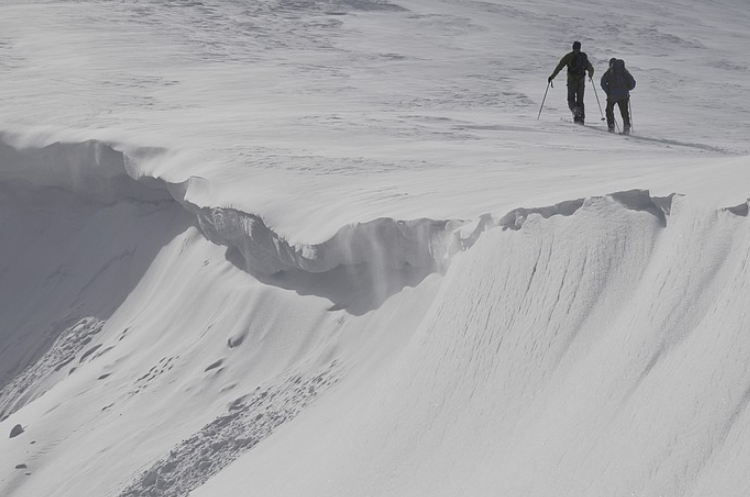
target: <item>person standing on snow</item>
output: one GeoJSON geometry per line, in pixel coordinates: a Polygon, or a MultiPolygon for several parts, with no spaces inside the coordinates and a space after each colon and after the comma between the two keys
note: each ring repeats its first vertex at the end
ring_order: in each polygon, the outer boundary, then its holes
{"type": "Polygon", "coordinates": [[[589,78],[593,78],[594,70],[585,52],[581,52],[581,42],[575,41],[572,46],[573,50],[562,58],[550,77],[548,79],[549,84],[566,65],[568,69],[567,75],[568,105],[574,117],[574,122],[580,124],[584,124],[585,118],[584,93],[586,72],[588,72],[589,78]]]}
{"type": "Polygon", "coordinates": [[[623,121],[623,134],[628,135],[630,132],[631,124],[629,112],[629,92],[633,90],[636,85],[636,81],[626,68],[623,60],[614,58],[610,59],[609,68],[604,74],[601,79],[601,87],[607,96],[606,117],[609,132],[614,132],[615,128],[614,109],[615,104],[618,105],[623,121]]]}

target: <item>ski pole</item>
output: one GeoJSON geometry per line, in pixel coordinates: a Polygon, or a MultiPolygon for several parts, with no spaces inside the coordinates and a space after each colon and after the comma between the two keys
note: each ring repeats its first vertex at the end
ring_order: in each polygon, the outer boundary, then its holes
{"type": "Polygon", "coordinates": [[[593,81],[593,80],[590,76],[589,79],[592,84],[592,87],[594,91],[598,106],[600,110],[601,118],[602,121],[606,120],[605,119],[597,92],[596,91],[596,86],[593,81]]]}
{"type": "Polygon", "coordinates": [[[548,84],[546,89],[544,95],[542,103],[540,107],[539,113],[537,119],[538,120],[539,120],[542,110],[544,104],[546,100],[547,94],[550,87],[551,86],[553,87],[551,81],[548,81],[548,84]]]}

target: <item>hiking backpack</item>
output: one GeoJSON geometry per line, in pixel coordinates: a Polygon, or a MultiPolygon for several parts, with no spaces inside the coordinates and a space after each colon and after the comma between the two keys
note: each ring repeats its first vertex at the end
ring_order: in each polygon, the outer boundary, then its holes
{"type": "Polygon", "coordinates": [[[569,64],[568,71],[571,75],[578,77],[582,77],[585,75],[588,65],[588,58],[585,52],[580,52],[575,54],[569,64]]]}

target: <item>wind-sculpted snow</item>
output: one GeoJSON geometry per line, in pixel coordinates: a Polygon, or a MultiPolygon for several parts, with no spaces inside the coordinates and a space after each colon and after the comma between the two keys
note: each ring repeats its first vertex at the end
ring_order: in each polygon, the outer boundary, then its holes
{"type": "Polygon", "coordinates": [[[252,451],[194,495],[238,495],[258,487],[266,495],[364,496],[369,495],[494,495],[500,489],[509,495],[546,496],[711,495],[718,484],[724,495],[745,495],[750,449],[746,442],[750,426],[746,308],[750,308],[750,232],[744,206],[710,210],[681,195],[657,200],[642,192],[624,192],[542,209],[522,209],[505,218],[510,229],[490,229],[453,259],[431,308],[394,361],[360,387],[367,393],[353,398],[345,416],[336,414],[336,404],[319,399],[318,415],[304,420],[271,451],[252,451]],[[263,458],[272,452],[278,464],[263,458]]]}
{"type": "MultiPolygon", "coordinates": [[[[9,144],[9,137],[0,135],[0,183],[10,183],[19,182],[31,189],[58,188],[68,191],[80,197],[107,204],[124,201],[156,202],[173,200],[159,180],[141,177],[137,182],[133,178],[137,173],[133,165],[133,159],[111,145],[96,141],[89,141],[81,143],[62,143],[58,142],[39,147],[17,147],[9,144]]],[[[135,155],[146,155],[157,156],[163,151],[147,149],[131,152],[135,155]]]]}
{"type": "Polygon", "coordinates": [[[403,222],[384,217],[370,222],[341,228],[334,237],[323,243],[314,245],[292,246],[266,226],[260,217],[226,208],[195,208],[199,224],[208,238],[218,244],[228,246],[232,254],[246,270],[263,275],[271,275],[280,271],[299,270],[315,273],[327,272],[341,265],[354,266],[369,263],[384,271],[391,267],[400,268],[407,265],[418,268],[434,269],[440,256],[440,235],[445,233],[449,226],[449,222],[424,219],[403,222]]]}
{"type": "MultiPolygon", "coordinates": [[[[106,143],[91,141],[79,143],[56,143],[38,147],[19,147],[0,142],[0,204],[4,208],[0,224],[0,295],[3,299],[0,323],[4,345],[0,350],[0,418],[4,419],[71,374],[93,354],[86,352],[92,339],[138,283],[162,246],[195,224],[209,241],[227,247],[227,258],[244,271],[254,274],[266,284],[328,298],[331,310],[342,309],[361,315],[380,306],[386,299],[407,286],[414,286],[441,267],[444,249],[440,244],[452,223],[427,220],[405,221],[381,219],[355,226],[344,226],[330,241],[310,246],[292,246],[265,225],[260,217],[223,207],[199,207],[184,200],[185,186],[139,175],[137,157],[156,160],[164,151],[138,150],[135,158],[106,143]]],[[[95,355],[110,351],[117,343],[104,347],[95,355]]]]}
{"type": "Polygon", "coordinates": [[[84,200],[92,200],[105,204],[124,202],[155,203],[179,203],[194,215],[202,232],[211,242],[228,247],[227,258],[241,268],[271,284],[305,293],[319,293],[331,300],[335,308],[346,308],[355,313],[363,313],[380,305],[385,299],[405,286],[413,286],[444,263],[445,248],[443,244],[449,231],[460,223],[439,220],[421,219],[405,221],[383,218],[360,224],[344,226],[330,239],[322,243],[292,245],[266,225],[260,216],[225,207],[199,206],[186,200],[192,179],[179,184],[141,175],[138,160],[158,161],[165,151],[154,149],[136,149],[131,156],[110,144],[94,141],[79,143],[55,143],[41,147],[17,148],[0,141],[0,184],[19,185],[24,189],[34,191],[52,188],[65,190],[84,200]]]}
{"type": "Polygon", "coordinates": [[[683,195],[655,196],[644,190],[631,190],[484,215],[472,221],[386,218],[345,226],[323,244],[291,244],[259,215],[224,206],[201,206],[189,201],[191,180],[179,184],[142,176],[138,160],[157,160],[165,151],[140,151],[137,159],[114,145],[86,142],[24,149],[3,144],[0,166],[0,320],[2,377],[0,403],[3,430],[19,427],[24,431],[1,444],[17,471],[0,485],[9,495],[78,494],[90,486],[97,495],[243,495],[259,488],[269,495],[488,495],[503,487],[514,495],[625,495],[629,492],[704,496],[712,481],[744,478],[750,450],[741,440],[750,431],[744,309],[750,308],[748,203],[712,210],[683,195]],[[91,451],[75,461],[59,456],[85,442],[91,451]],[[62,467],[92,479],[59,480],[62,467]],[[90,478],[107,467],[115,478],[90,478]],[[59,152],[62,169],[50,173],[59,152]],[[145,417],[155,421],[132,430],[145,417]]]}
{"type": "MultiPolygon", "coordinates": [[[[516,231],[520,230],[529,216],[538,215],[545,219],[555,216],[573,216],[584,204],[586,199],[577,199],[559,203],[554,205],[536,208],[517,208],[500,217],[487,214],[455,231],[451,243],[450,252],[454,253],[459,250],[464,250],[471,247],[485,231],[495,228],[509,229],[516,231]]],[[[651,196],[648,191],[638,190],[611,193],[608,197],[612,200],[631,210],[648,212],[654,215],[666,227],[666,219],[669,214],[673,195],[664,198],[651,196]]]]}
{"type": "Polygon", "coordinates": [[[202,231],[210,241],[228,247],[227,257],[240,268],[251,273],[266,283],[295,290],[300,293],[321,295],[332,301],[333,309],[342,308],[356,314],[361,314],[380,306],[386,299],[406,286],[414,286],[428,275],[440,269],[445,262],[446,249],[445,244],[450,229],[459,223],[425,219],[406,221],[384,218],[360,224],[342,227],[329,241],[313,245],[291,245],[265,225],[261,218],[229,208],[200,208],[187,204],[196,215],[202,231]]]}
{"type": "Polygon", "coordinates": [[[38,148],[17,149],[0,143],[0,324],[0,419],[37,398],[75,368],[74,360],[83,361],[84,348],[105,322],[119,307],[138,283],[163,245],[190,225],[190,218],[166,191],[134,180],[129,176],[123,154],[103,144],[89,142],[80,144],[56,144],[38,148]]]}
{"type": "MultiPolygon", "coordinates": [[[[62,367],[74,361],[86,342],[72,343],[66,338],[77,322],[99,322],[116,309],[118,298],[108,305],[90,306],[74,302],[87,299],[87,291],[114,270],[134,272],[130,262],[145,245],[152,251],[189,226],[185,213],[179,214],[179,204],[193,216],[203,235],[212,242],[227,248],[226,259],[266,284],[296,291],[301,295],[320,295],[331,302],[330,310],[342,309],[357,316],[379,308],[387,299],[404,288],[417,286],[427,275],[446,270],[453,255],[472,246],[485,231],[497,227],[519,231],[529,216],[574,215],[585,202],[581,199],[541,208],[518,208],[500,217],[488,214],[463,227],[464,222],[423,219],[402,221],[386,218],[343,227],[328,241],[313,245],[292,245],[267,226],[259,216],[224,207],[200,207],[186,200],[191,181],[175,184],[140,175],[136,159],[105,143],[90,141],[81,143],[56,143],[37,148],[17,148],[0,142],[0,186],[6,189],[5,261],[28,251],[26,247],[37,246],[38,258],[47,261],[49,276],[37,268],[40,278],[60,283],[73,298],[65,307],[41,318],[46,331],[42,334],[16,329],[13,336],[24,337],[19,359],[4,361],[2,385],[11,382],[0,394],[0,415],[6,416],[40,394],[49,377],[60,378],[62,367]],[[70,288],[67,252],[50,259],[44,246],[76,247],[78,264],[87,264],[88,279],[70,288]],[[155,230],[140,220],[148,213],[166,213],[178,223],[155,230]],[[111,244],[111,255],[90,253],[88,237],[99,239],[130,240],[111,244]],[[43,234],[42,239],[18,237],[18,226],[37,225],[43,234]],[[46,212],[26,216],[28,202],[49,206],[49,219],[46,212]],[[94,271],[89,263],[102,257],[101,268],[94,271]],[[133,232],[123,231],[122,216],[133,232]],[[49,225],[59,229],[61,233],[45,228],[49,225]]],[[[664,224],[669,202],[651,198],[647,192],[614,193],[611,197],[630,209],[651,211],[664,224]]],[[[10,302],[19,297],[10,265],[2,271],[6,276],[6,291],[16,293],[10,302]]],[[[163,150],[140,150],[137,155],[155,160],[163,150]]],[[[149,256],[137,260],[140,273],[150,261],[149,256]]],[[[33,294],[34,279],[19,286],[33,294]]],[[[6,312],[6,323],[12,323],[13,312],[6,312]]]]}
{"type": "MultiPolygon", "coordinates": [[[[488,213],[463,228],[464,221],[423,219],[403,220],[385,218],[343,227],[329,240],[316,244],[291,244],[267,225],[260,216],[228,207],[199,206],[187,200],[193,179],[180,183],[169,183],[161,179],[140,175],[137,160],[108,144],[92,141],[76,144],[54,144],[39,148],[18,149],[2,144],[3,167],[0,171],[0,179],[10,182],[19,181],[34,189],[57,187],[100,202],[113,203],[125,200],[143,202],[178,202],[194,216],[204,236],[213,243],[227,247],[227,258],[237,266],[269,284],[294,290],[301,294],[317,294],[333,302],[331,309],[345,309],[354,314],[362,314],[380,306],[386,299],[407,286],[415,286],[429,274],[444,270],[455,252],[470,247],[485,230],[498,226],[518,230],[529,215],[572,215],[584,202],[580,199],[540,208],[519,208],[499,217],[488,213]],[[58,154],[60,164],[54,163],[58,154]]],[[[668,200],[652,199],[646,191],[614,193],[611,197],[632,209],[649,211],[663,220],[668,209],[668,200]]],[[[137,154],[157,161],[163,150],[140,150],[137,154]]]]}

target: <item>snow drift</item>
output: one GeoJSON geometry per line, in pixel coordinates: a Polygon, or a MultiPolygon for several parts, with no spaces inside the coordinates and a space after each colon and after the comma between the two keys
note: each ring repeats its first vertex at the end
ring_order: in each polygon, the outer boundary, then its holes
{"type": "Polygon", "coordinates": [[[80,495],[84,488],[122,496],[241,495],[250,487],[261,495],[486,495],[502,488],[514,495],[578,495],[670,493],[701,496],[718,481],[742,481],[750,453],[738,441],[749,427],[744,331],[750,246],[746,204],[718,210],[692,204],[687,196],[654,197],[637,190],[482,216],[475,221],[385,220],[344,227],[328,242],[309,246],[289,245],[257,216],[224,207],[200,207],[185,200],[189,185],[132,175],[134,160],[108,144],[88,142],[22,150],[3,144],[2,216],[2,427],[24,426],[25,433],[3,443],[3,451],[19,468],[2,483],[11,495],[80,495]],[[81,443],[91,453],[63,464],[50,461],[81,443]],[[59,153],[63,168],[53,177],[43,173],[59,153]],[[96,475],[103,464],[114,468],[117,480],[96,475]],[[174,411],[189,410],[193,415],[174,426],[174,411]],[[60,482],[59,471],[81,476],[60,482]],[[261,444],[274,434],[275,444],[261,444]]]}
{"type": "MultiPolygon", "coordinates": [[[[223,207],[200,207],[185,200],[191,181],[173,185],[155,177],[137,176],[137,159],[105,143],[90,141],[83,143],[55,143],[39,148],[17,148],[5,143],[0,144],[0,185],[4,207],[3,252],[7,311],[3,312],[9,331],[7,339],[20,345],[3,349],[9,356],[3,362],[3,385],[12,377],[15,384],[0,395],[0,415],[5,416],[35,397],[29,395],[30,376],[40,375],[38,370],[21,372],[36,360],[57,372],[70,363],[102,328],[102,319],[111,315],[136,284],[161,247],[192,226],[198,228],[206,239],[227,249],[226,258],[241,269],[262,278],[264,282],[303,292],[316,292],[331,299],[334,306],[361,313],[380,305],[385,299],[408,284],[414,285],[441,266],[441,243],[450,222],[426,220],[404,221],[384,219],[342,228],[332,239],[317,245],[293,246],[267,227],[258,216],[223,207]],[[100,285],[110,302],[90,304],[88,292],[100,285]],[[53,309],[44,298],[46,294],[72,296],[53,309]],[[108,286],[120,286],[117,297],[106,292],[108,286]],[[43,351],[57,340],[51,356],[43,351]],[[24,322],[28,312],[36,314],[32,322],[24,322]],[[29,303],[27,299],[39,291],[38,299],[29,303]],[[26,305],[15,304],[14,298],[27,300],[26,305]],[[30,330],[48,328],[42,334],[30,330]],[[28,268],[17,263],[26,260],[28,268]]],[[[158,157],[161,151],[138,151],[137,156],[158,157]]],[[[79,359],[85,361],[93,351],[79,359]]]]}
{"type": "Polygon", "coordinates": [[[531,214],[518,230],[493,229],[483,234],[472,248],[455,257],[427,314],[394,359],[374,377],[354,404],[341,413],[321,399],[313,415],[288,428],[273,447],[250,453],[195,495],[241,495],[249,487],[264,495],[496,495],[708,495],[720,488],[722,495],[742,495],[748,482],[745,469],[750,455],[743,441],[750,426],[746,346],[750,241],[745,207],[709,212],[693,206],[686,197],[674,197],[668,211],[639,208],[649,204],[641,192],[622,195],[587,199],[575,212],[554,216],[531,214]]]}
{"type": "MultiPolygon", "coordinates": [[[[0,409],[3,425],[30,410],[62,422],[34,434],[32,453],[25,456],[20,444],[3,452],[29,461],[4,484],[9,492],[53,492],[59,478],[42,474],[59,471],[41,462],[81,440],[66,433],[84,428],[100,448],[90,453],[90,462],[103,461],[100,453],[124,442],[138,448],[170,422],[179,406],[193,413],[190,423],[161,435],[147,458],[109,460],[120,473],[136,475],[146,461],[167,454],[131,485],[121,489],[124,495],[139,495],[142,488],[155,495],[178,495],[193,489],[297,415],[313,399],[339,381],[342,368],[353,357],[339,357],[336,330],[347,326],[343,317],[361,315],[378,308],[394,293],[417,284],[444,264],[436,248],[447,234],[448,222],[423,220],[401,222],[387,219],[342,228],[330,241],[318,245],[292,246],[264,225],[259,217],[223,207],[199,207],[185,200],[186,186],[136,174],[136,159],[103,142],[84,142],[25,148],[3,145],[1,182],[2,222],[2,379],[0,409]],[[111,431],[114,413],[126,426],[147,414],[162,420],[128,441],[111,431]],[[83,415],[78,402],[86,397],[91,402],[83,415]],[[78,401],[67,403],[72,388],[78,401]],[[24,475],[39,474],[40,478],[24,480],[24,475]],[[159,391],[162,402],[154,402],[153,394],[159,391]]],[[[87,478],[77,478],[62,492],[82,492],[93,483],[87,478]]],[[[102,491],[113,491],[113,481],[102,479],[102,491]]],[[[420,314],[412,306],[399,313],[420,314]]]]}

